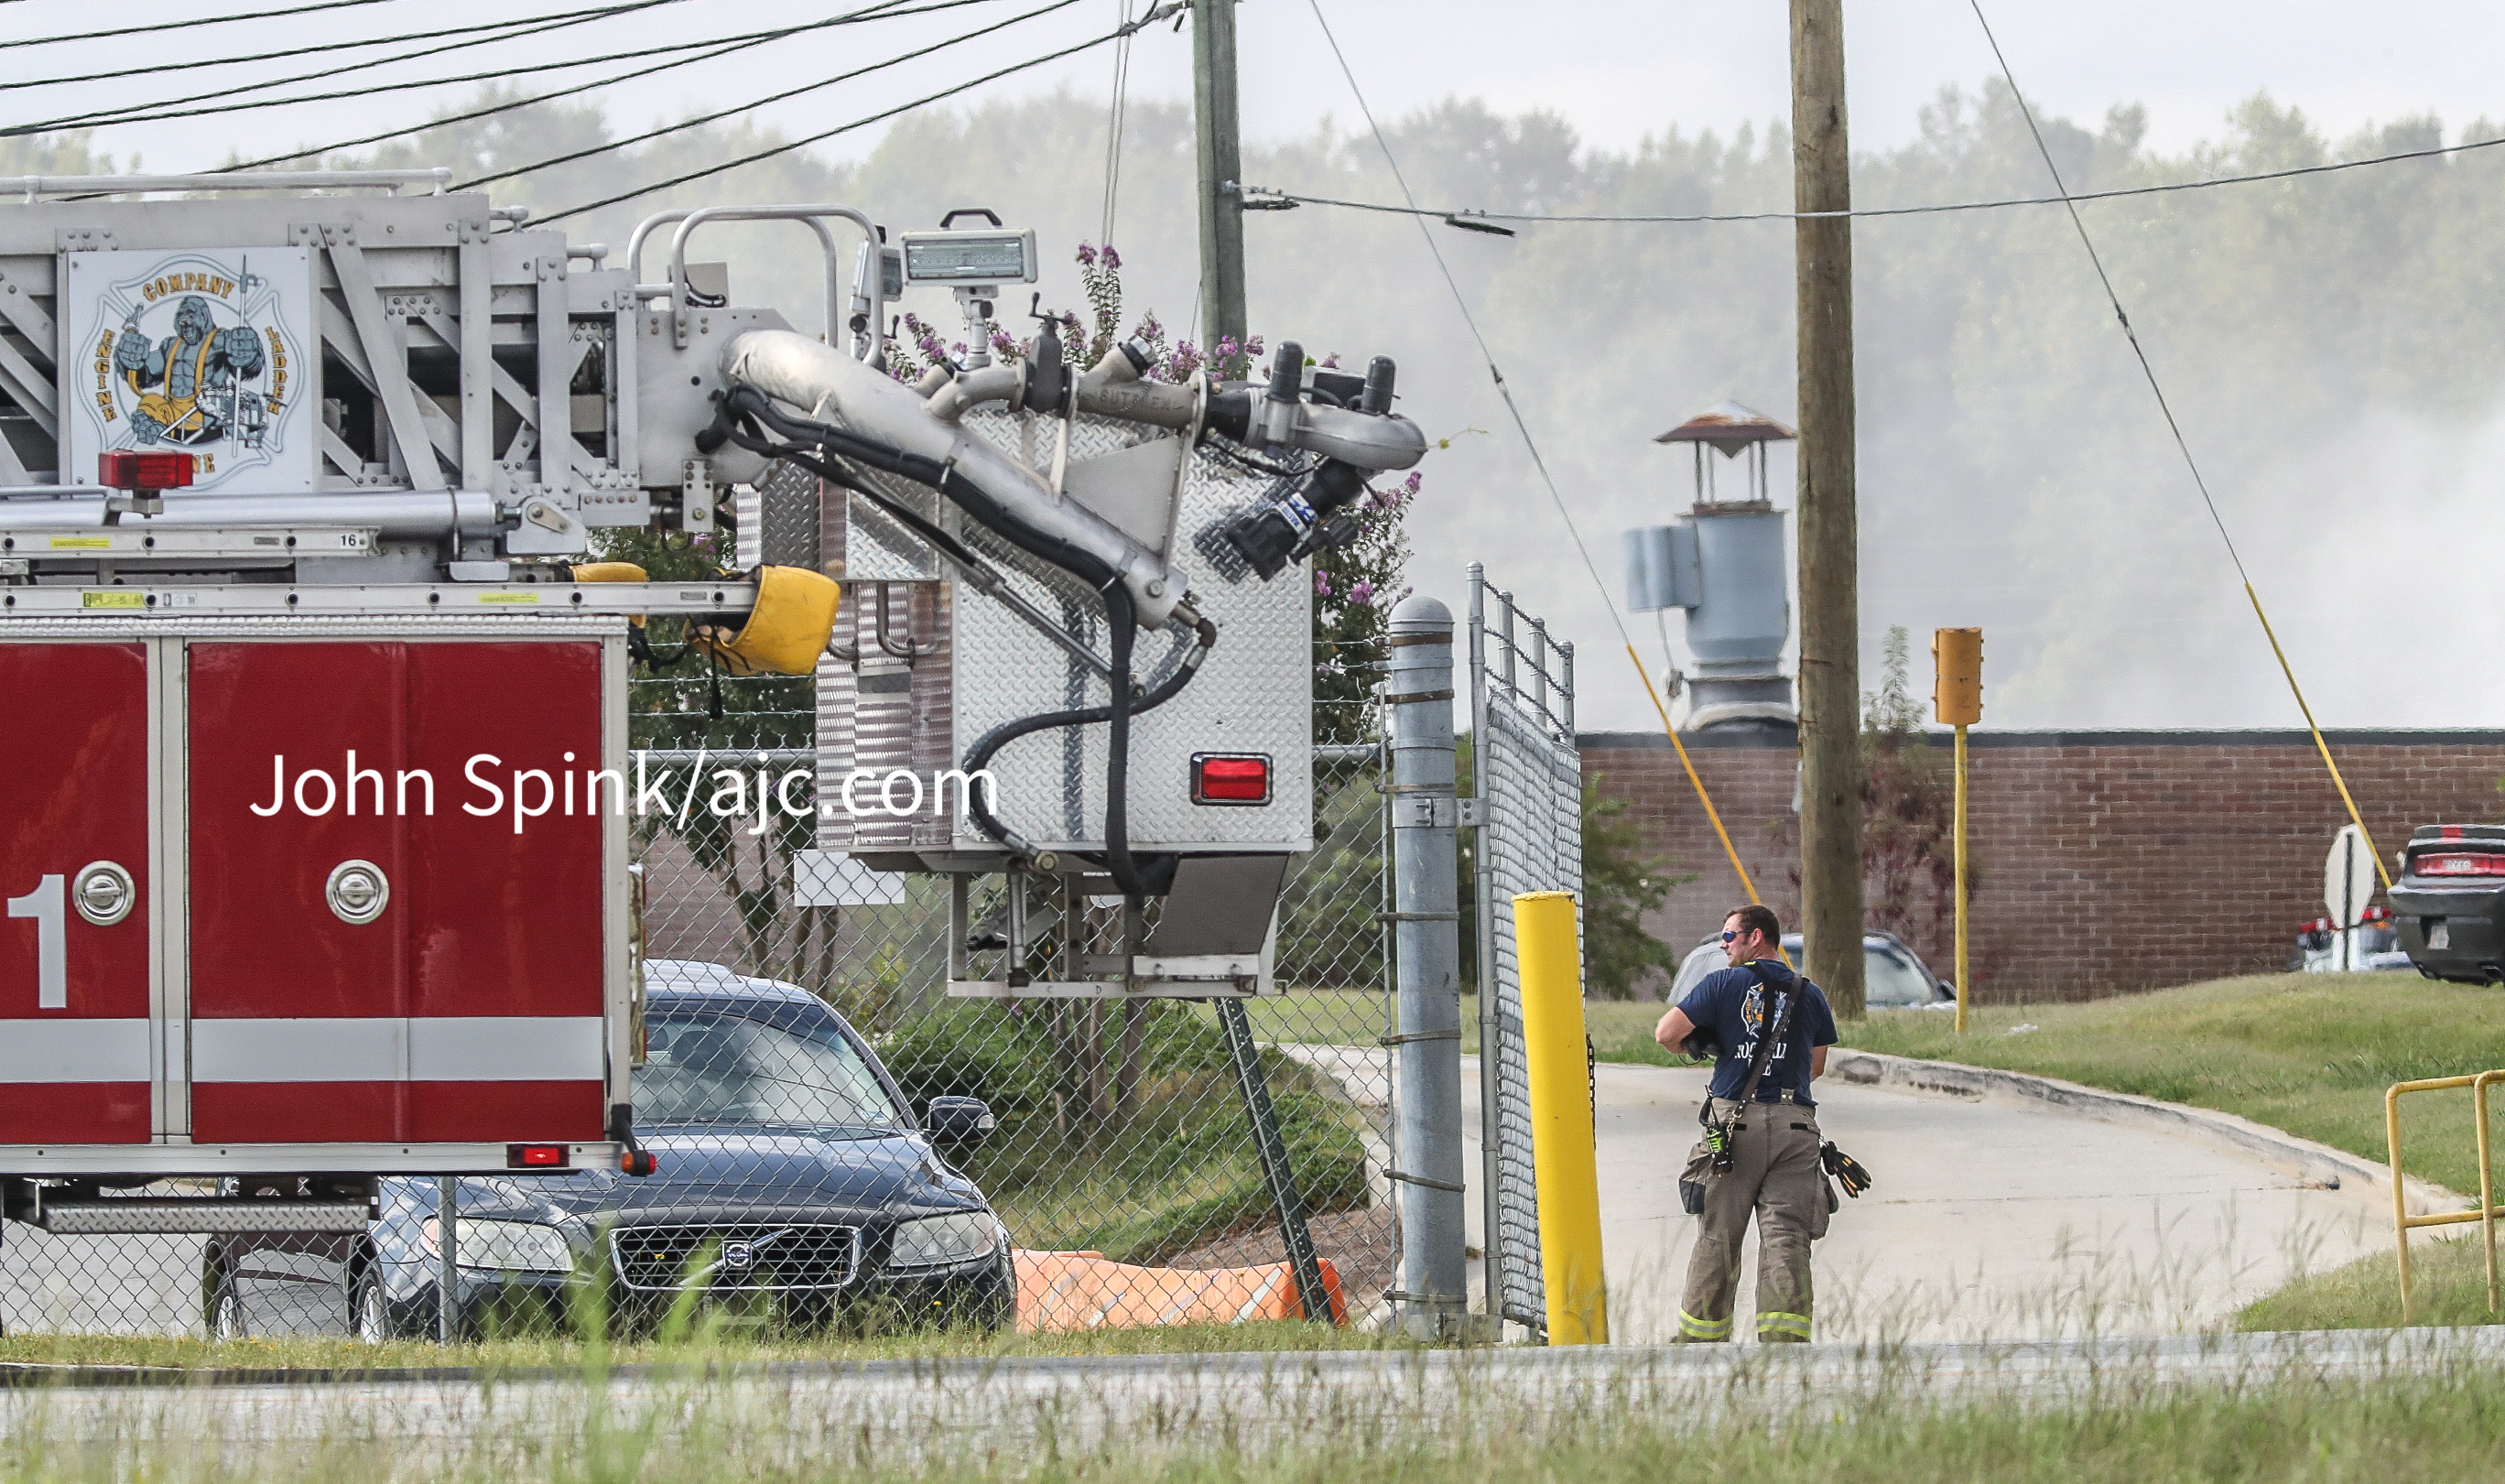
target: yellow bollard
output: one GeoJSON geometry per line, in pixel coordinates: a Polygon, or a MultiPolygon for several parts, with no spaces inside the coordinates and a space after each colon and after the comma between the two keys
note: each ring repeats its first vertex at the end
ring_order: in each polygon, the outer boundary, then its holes
{"type": "Polygon", "coordinates": [[[1513,899],[1516,947],[1519,959],[1539,1235],[1549,1344],[1606,1344],[1608,1337],[1595,1157],[1595,1135],[1574,897],[1565,892],[1520,894],[1513,899]]]}

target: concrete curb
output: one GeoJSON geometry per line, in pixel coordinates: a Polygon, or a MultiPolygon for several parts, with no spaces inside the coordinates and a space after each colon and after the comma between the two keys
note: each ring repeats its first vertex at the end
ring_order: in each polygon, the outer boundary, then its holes
{"type": "MultiPolygon", "coordinates": [[[[2135,1124],[2199,1137],[2258,1155],[2303,1178],[2388,1202],[2389,1169],[2384,1164],[2232,1114],[2004,1070],[1908,1058],[1837,1046],[1829,1052],[1828,1074],[1844,1081],[1866,1085],[1895,1086],[1972,1097],[2003,1096],[2042,1103],[2105,1121],[2135,1124]]],[[[2476,1200],[2414,1177],[2404,1177],[2405,1199],[2413,1216],[2477,1208],[2476,1200]]]]}

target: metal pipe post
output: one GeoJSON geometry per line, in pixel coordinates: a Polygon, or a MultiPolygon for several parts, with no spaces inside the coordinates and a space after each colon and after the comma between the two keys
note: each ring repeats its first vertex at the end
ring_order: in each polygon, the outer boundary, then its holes
{"type": "Polygon", "coordinates": [[[1955,924],[1956,1030],[1959,1035],[1966,1031],[1969,1001],[1967,885],[1967,725],[1959,723],[1955,729],[1954,859],[1955,924]]]}
{"type": "Polygon", "coordinates": [[[1440,601],[1421,595],[1406,598],[1392,614],[1387,705],[1392,742],[1397,986],[1395,1182],[1402,1235],[1401,1290],[1395,1300],[1405,1329],[1422,1338],[1458,1336],[1466,1321],[1465,1187],[1463,1145],[1458,958],[1456,756],[1453,729],[1453,615],[1440,601]]]}
{"type": "Polygon", "coordinates": [[[439,1343],[447,1347],[456,1342],[459,1330],[458,1318],[456,1176],[439,1176],[438,1252],[439,1257],[438,1327],[439,1343]]]}
{"type": "MultiPolygon", "coordinates": [[[[1482,1119],[1482,1262],[1487,1317],[1492,1337],[1501,1338],[1503,1318],[1503,1249],[1499,1197],[1499,1139],[1497,974],[1493,919],[1492,872],[1484,816],[1482,829],[1474,844],[1473,886],[1482,1119]]],[[[1482,563],[1472,562],[1467,566],[1470,724],[1473,751],[1473,794],[1485,806],[1491,795],[1488,779],[1486,582],[1482,563]]]]}

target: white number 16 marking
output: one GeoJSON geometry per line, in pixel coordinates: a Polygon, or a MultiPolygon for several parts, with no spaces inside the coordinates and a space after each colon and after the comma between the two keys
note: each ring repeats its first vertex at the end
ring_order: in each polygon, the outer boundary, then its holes
{"type": "Polygon", "coordinates": [[[7,907],[10,918],[33,918],[37,925],[38,1008],[66,1008],[66,952],[65,930],[66,886],[64,874],[44,875],[33,893],[8,900],[7,907]]]}

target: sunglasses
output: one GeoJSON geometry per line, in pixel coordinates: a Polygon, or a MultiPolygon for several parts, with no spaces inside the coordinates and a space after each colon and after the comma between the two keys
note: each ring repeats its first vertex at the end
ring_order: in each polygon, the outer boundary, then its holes
{"type": "Polygon", "coordinates": [[[1726,929],[1720,936],[1720,940],[1727,944],[1736,940],[1742,935],[1726,929]]]}

